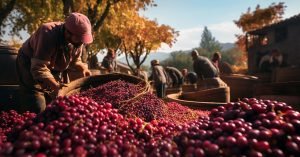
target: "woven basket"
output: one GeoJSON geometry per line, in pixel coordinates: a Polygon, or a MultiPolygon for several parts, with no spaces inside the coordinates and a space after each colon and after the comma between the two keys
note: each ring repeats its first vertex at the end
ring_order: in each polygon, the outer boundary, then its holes
{"type": "Polygon", "coordinates": [[[249,97],[253,97],[254,87],[257,83],[258,85],[260,80],[257,77],[244,75],[226,75],[222,76],[221,75],[221,79],[230,87],[231,101],[236,101],[240,98],[249,97]]]}
{"type": "Polygon", "coordinates": [[[183,85],[182,88],[182,92],[188,92],[197,91],[197,85],[191,84],[187,84],[189,85],[183,85]]]}
{"type": "Polygon", "coordinates": [[[225,105],[227,103],[221,102],[209,102],[193,101],[185,100],[181,99],[181,93],[174,93],[176,94],[171,94],[167,95],[167,101],[172,102],[176,102],[180,104],[188,107],[192,109],[211,110],[209,109],[211,109],[215,108],[219,106],[225,105]]]}
{"type": "Polygon", "coordinates": [[[216,88],[201,90],[193,92],[183,92],[181,98],[185,100],[197,101],[204,102],[230,102],[230,88],[228,87],[219,87],[221,88],[216,88]]]}
{"type": "Polygon", "coordinates": [[[109,74],[97,75],[94,76],[86,77],[75,80],[66,85],[68,86],[63,88],[58,92],[58,96],[68,96],[74,94],[76,94],[87,89],[96,87],[109,82],[112,81],[118,80],[122,80],[130,83],[137,84],[142,84],[144,85],[146,90],[148,91],[150,90],[149,85],[149,84],[142,79],[138,77],[130,75],[119,73],[113,73],[109,74]]]}

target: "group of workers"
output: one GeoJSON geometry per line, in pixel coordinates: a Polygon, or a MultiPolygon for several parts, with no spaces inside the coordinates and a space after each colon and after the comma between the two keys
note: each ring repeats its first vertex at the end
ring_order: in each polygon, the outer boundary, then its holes
{"type": "MultiPolygon", "coordinates": [[[[84,64],[81,60],[82,53],[85,46],[93,42],[92,29],[91,23],[87,17],[80,13],[71,13],[65,20],[64,22],[52,22],[46,23],[39,27],[23,44],[19,50],[16,62],[17,71],[19,79],[21,99],[22,104],[21,111],[29,111],[37,113],[41,112],[45,109],[47,101],[47,95],[44,93],[57,93],[68,81],[65,76],[64,72],[68,69],[73,68],[81,72],[83,76],[90,76],[91,73],[86,64],[84,64]]],[[[186,68],[180,71],[173,67],[168,67],[164,68],[160,65],[158,60],[154,60],[151,62],[152,68],[152,79],[156,88],[158,97],[165,97],[167,81],[173,87],[182,85],[185,82],[196,83],[198,79],[205,80],[209,80],[206,86],[209,87],[212,85],[220,85],[220,80],[218,77],[220,72],[218,67],[220,58],[213,61],[211,61],[207,58],[199,55],[195,49],[191,54],[194,62],[193,65],[195,72],[188,72],[186,68]],[[172,80],[171,84],[167,79],[172,80]]],[[[107,55],[104,58],[101,66],[108,70],[110,72],[116,71],[116,52],[112,49],[108,49],[107,55]]]]}
{"type": "MultiPolygon", "coordinates": [[[[181,73],[176,67],[164,67],[160,65],[158,60],[152,60],[151,63],[152,70],[152,74],[150,78],[153,80],[156,91],[158,97],[164,98],[166,94],[166,87],[169,86],[174,87],[178,87],[185,83],[186,84],[195,84],[200,81],[203,89],[216,88],[226,86],[228,85],[220,79],[220,71],[219,65],[224,63],[220,62],[221,56],[219,52],[215,53],[212,60],[210,60],[206,57],[200,55],[196,49],[191,52],[191,56],[193,60],[193,68],[194,72],[190,72],[186,69],[182,69],[181,73]]],[[[222,68],[226,71],[222,71],[222,73],[232,73],[231,67],[222,68]]]]}

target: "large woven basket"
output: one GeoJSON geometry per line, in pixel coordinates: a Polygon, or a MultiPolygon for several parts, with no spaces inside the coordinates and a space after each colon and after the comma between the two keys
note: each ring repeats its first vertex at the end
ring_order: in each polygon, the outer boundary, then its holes
{"type": "Polygon", "coordinates": [[[193,109],[210,110],[219,106],[225,105],[227,103],[221,102],[206,102],[186,100],[184,100],[180,97],[182,97],[181,93],[174,93],[176,94],[171,94],[167,95],[167,101],[172,102],[176,102],[180,104],[188,107],[192,109],[193,109]]]}
{"type": "Polygon", "coordinates": [[[193,84],[185,84],[187,85],[183,85],[182,88],[182,92],[188,92],[197,91],[197,85],[193,84]]]}
{"type": "Polygon", "coordinates": [[[118,80],[122,80],[130,83],[137,84],[142,84],[145,88],[150,90],[148,83],[146,82],[142,79],[138,77],[131,75],[124,74],[120,73],[112,73],[110,74],[96,75],[94,76],[86,77],[75,80],[66,85],[68,86],[63,88],[58,92],[58,96],[68,96],[74,94],[76,94],[87,89],[96,87],[109,82],[112,81],[118,80]]]}
{"type": "Polygon", "coordinates": [[[238,99],[246,97],[253,97],[254,87],[257,83],[258,85],[260,80],[257,77],[244,75],[224,75],[220,77],[230,88],[230,96],[231,101],[238,101],[238,99]]]}
{"type": "Polygon", "coordinates": [[[191,101],[208,102],[230,102],[230,88],[228,87],[220,87],[218,88],[214,88],[202,90],[191,92],[183,92],[181,96],[182,99],[185,100],[191,101]]]}

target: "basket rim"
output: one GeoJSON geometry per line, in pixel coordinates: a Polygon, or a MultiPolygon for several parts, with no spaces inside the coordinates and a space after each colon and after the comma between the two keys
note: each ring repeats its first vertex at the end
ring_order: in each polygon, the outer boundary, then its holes
{"type": "Polygon", "coordinates": [[[79,88],[87,86],[89,84],[81,85],[84,84],[86,82],[95,80],[99,79],[108,78],[110,77],[114,79],[107,81],[107,82],[116,80],[124,78],[130,78],[135,80],[132,82],[142,82],[146,83],[146,81],[139,77],[127,74],[119,73],[111,73],[109,74],[103,74],[90,76],[77,79],[67,84],[66,83],[66,87],[64,87],[58,92],[58,96],[64,96],[71,92],[73,90],[75,90],[79,88]]]}
{"type": "MultiPolygon", "coordinates": [[[[213,105],[219,105],[217,104],[222,105],[228,104],[225,102],[203,102],[197,101],[187,100],[179,99],[177,98],[181,95],[180,91],[179,93],[168,94],[167,97],[167,98],[171,100],[175,100],[179,102],[183,102],[181,101],[188,103],[192,103],[196,105],[198,104],[201,105],[206,105],[204,104],[213,105]]],[[[195,106],[193,105],[192,105],[190,106],[195,106]]]]}

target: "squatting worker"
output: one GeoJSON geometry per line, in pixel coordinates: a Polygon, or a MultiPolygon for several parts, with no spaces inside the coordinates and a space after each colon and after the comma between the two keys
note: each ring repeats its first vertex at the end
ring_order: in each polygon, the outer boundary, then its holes
{"type": "Polygon", "coordinates": [[[89,44],[93,42],[93,40],[90,21],[86,16],[80,13],[71,13],[65,20],[65,22],[54,22],[46,23],[41,26],[23,44],[19,51],[18,56],[16,61],[18,74],[20,83],[21,105],[21,111],[29,111],[37,113],[42,112],[46,106],[45,91],[49,91],[56,93],[62,86],[60,74],[68,68],[74,68],[82,72],[83,76],[90,76],[91,74],[87,67],[81,61],[82,50],[85,44],[89,44]]]}
{"type": "Polygon", "coordinates": [[[219,72],[213,64],[207,57],[201,56],[199,54],[197,50],[193,50],[191,53],[191,54],[193,61],[193,65],[194,71],[195,71],[202,86],[201,88],[205,89],[212,88],[216,88],[220,87],[227,86],[225,82],[222,81],[219,77],[219,72]]]}

